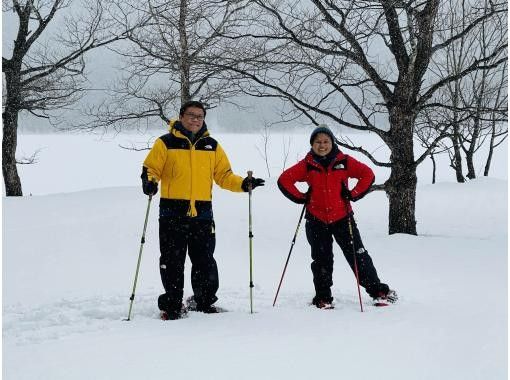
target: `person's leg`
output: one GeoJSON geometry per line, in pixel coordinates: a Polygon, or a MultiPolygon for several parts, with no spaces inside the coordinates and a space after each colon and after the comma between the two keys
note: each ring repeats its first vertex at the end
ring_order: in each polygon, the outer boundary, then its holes
{"type": "Polygon", "coordinates": [[[219,280],[217,264],[213,256],[215,249],[215,230],[214,221],[202,220],[193,220],[191,226],[188,253],[192,264],[191,273],[191,282],[198,311],[207,308],[217,301],[216,293],[219,287],[219,280]]]}
{"type": "Polygon", "coordinates": [[[355,271],[354,262],[353,246],[351,241],[351,237],[349,229],[349,217],[351,222],[354,246],[354,251],[356,255],[356,260],[358,271],[360,285],[364,287],[368,294],[373,298],[377,297],[380,292],[388,293],[389,289],[388,285],[381,283],[375,267],[371,258],[364,246],[358,229],[355,221],[352,215],[334,223],[332,227],[333,234],[353,272],[355,271]]]}
{"type": "Polygon", "coordinates": [[[186,223],[168,218],[160,218],[159,224],[160,260],[160,274],[165,293],[160,295],[158,299],[158,306],[160,310],[170,313],[175,313],[180,312],[182,304],[184,281],[184,266],[185,262],[189,227],[186,223]]]}
{"type": "Polygon", "coordinates": [[[327,225],[318,221],[314,221],[306,220],[306,233],[307,239],[311,247],[311,255],[312,259],[311,268],[313,276],[313,280],[316,294],[312,303],[316,305],[321,301],[331,303],[333,300],[331,293],[333,266],[334,262],[332,244],[333,240],[331,234],[328,230],[327,225]]]}

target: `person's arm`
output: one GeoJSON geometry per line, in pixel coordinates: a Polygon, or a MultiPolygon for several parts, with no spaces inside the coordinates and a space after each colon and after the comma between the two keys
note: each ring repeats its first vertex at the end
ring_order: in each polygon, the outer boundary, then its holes
{"type": "Polygon", "coordinates": [[[158,183],[162,175],[162,171],[166,160],[167,148],[161,139],[157,139],[153,147],[145,159],[143,164],[141,177],[142,181],[142,188],[145,194],[150,195],[156,194],[158,189],[158,183]]]}
{"type": "Polygon", "coordinates": [[[233,173],[229,160],[226,154],[220,144],[218,144],[216,150],[216,160],[214,170],[214,180],[221,188],[229,190],[235,192],[242,192],[244,191],[241,186],[244,178],[233,173]]]}
{"type": "Polygon", "coordinates": [[[368,193],[371,186],[375,180],[375,176],[371,168],[359,161],[348,155],[347,163],[348,175],[350,178],[354,178],[358,180],[356,185],[352,190],[348,191],[350,200],[355,201],[359,200],[363,197],[368,193]]]}
{"type": "Polygon", "coordinates": [[[277,184],[279,188],[283,195],[293,202],[300,204],[306,203],[307,199],[307,193],[303,193],[294,185],[298,182],[304,182],[306,179],[307,170],[306,169],[306,164],[303,159],[295,165],[286,170],[279,176],[277,184]]]}
{"type": "Polygon", "coordinates": [[[152,148],[143,163],[143,167],[147,169],[147,180],[152,181],[159,182],[162,176],[162,172],[166,161],[167,155],[167,148],[163,141],[159,137],[155,142],[152,148]]]}

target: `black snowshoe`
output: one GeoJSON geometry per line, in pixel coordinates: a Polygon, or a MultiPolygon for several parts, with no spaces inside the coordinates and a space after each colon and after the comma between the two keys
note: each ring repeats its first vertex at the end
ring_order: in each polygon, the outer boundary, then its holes
{"type": "Polygon", "coordinates": [[[197,305],[194,296],[191,296],[186,299],[186,307],[187,311],[200,312],[207,314],[213,314],[220,313],[228,311],[220,307],[213,305],[205,305],[207,306],[197,305]]]}

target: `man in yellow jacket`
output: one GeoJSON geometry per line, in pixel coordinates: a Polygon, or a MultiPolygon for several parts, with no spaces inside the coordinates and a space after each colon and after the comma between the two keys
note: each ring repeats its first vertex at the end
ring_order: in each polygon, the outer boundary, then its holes
{"type": "Polygon", "coordinates": [[[217,313],[214,304],[217,300],[216,294],[219,284],[217,264],[213,256],[215,248],[215,227],[212,208],[212,189],[213,181],[223,188],[235,192],[245,192],[265,184],[263,179],[249,177],[243,178],[233,173],[227,156],[219,143],[209,135],[205,122],[206,110],[203,104],[197,101],[189,101],[182,105],[179,114],[179,120],[172,124],[169,133],[158,138],[143,163],[142,182],[143,192],[148,195],[154,195],[158,190],[158,182],[161,182],[161,190],[159,220],[160,258],[160,273],[165,293],[159,296],[158,303],[162,319],[179,319],[184,311],[182,303],[184,282],[184,267],[187,251],[192,264],[191,273],[191,281],[197,310],[206,313],[217,313]]]}

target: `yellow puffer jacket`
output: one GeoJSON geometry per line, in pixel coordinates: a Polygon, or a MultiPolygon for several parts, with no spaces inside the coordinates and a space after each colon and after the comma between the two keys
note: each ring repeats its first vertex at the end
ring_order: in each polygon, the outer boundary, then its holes
{"type": "Polygon", "coordinates": [[[213,179],[221,188],[236,192],[243,192],[241,186],[243,178],[233,173],[228,158],[220,145],[214,138],[210,136],[205,126],[201,131],[201,135],[193,143],[182,131],[182,125],[173,125],[169,133],[158,138],[143,163],[144,169],[147,173],[148,180],[161,181],[161,191],[160,210],[168,210],[169,215],[176,216],[189,216],[194,217],[209,214],[212,219],[212,208],[211,204],[213,179]]]}

